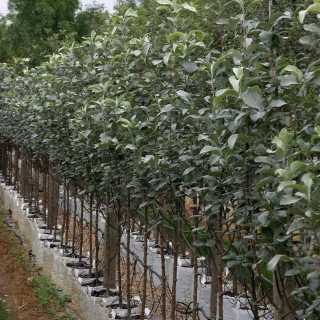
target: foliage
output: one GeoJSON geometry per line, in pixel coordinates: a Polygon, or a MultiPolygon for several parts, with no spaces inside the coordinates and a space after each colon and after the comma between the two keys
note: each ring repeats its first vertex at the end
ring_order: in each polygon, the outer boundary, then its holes
{"type": "MultiPolygon", "coordinates": [[[[80,43],[65,46],[38,67],[29,68],[27,61],[18,60],[3,68],[1,83],[0,133],[2,141],[10,141],[35,158],[48,160],[57,167],[61,175],[87,192],[103,199],[111,191],[113,209],[119,199],[125,199],[129,188],[133,203],[132,217],[147,205],[151,208],[150,229],[158,228],[160,221],[168,229],[166,235],[177,243],[187,243],[193,250],[204,245],[211,249],[227,238],[232,248],[218,252],[229,266],[238,270],[237,277],[252,276],[242,286],[258,295],[258,285],[264,282],[262,270],[267,262],[270,270],[294,283],[294,291],[287,294],[303,298],[306,304],[293,303],[292,310],[296,317],[318,317],[317,307],[320,298],[318,272],[314,270],[318,254],[318,159],[319,119],[313,117],[319,113],[319,61],[314,59],[319,51],[318,2],[305,7],[303,3],[254,1],[218,1],[208,4],[204,1],[189,3],[182,1],[157,0],[148,7],[128,8],[113,16],[112,27],[100,35],[93,31],[80,43]],[[195,200],[190,212],[186,212],[184,205],[185,195],[195,200]],[[184,241],[190,237],[183,230],[197,236],[194,245],[184,241]]],[[[269,291],[263,290],[269,302],[278,307],[269,291]]],[[[252,297],[252,309],[257,319],[257,299],[252,297]]]]}
{"type": "Polygon", "coordinates": [[[35,1],[30,1],[26,0],[22,1],[10,0],[8,3],[10,24],[8,26],[7,34],[6,38],[9,43],[9,56],[22,57],[28,57],[32,58],[33,63],[38,63],[43,60],[43,56],[49,52],[45,50],[46,44],[46,40],[52,35],[64,30],[69,33],[74,31],[74,22],[75,12],[79,6],[78,0],[60,1],[43,0],[35,1]]]}
{"type": "Polygon", "coordinates": [[[6,309],[6,305],[3,300],[0,299],[0,318],[1,320],[5,320],[9,319],[8,313],[7,313],[6,309]]]}
{"type": "Polygon", "coordinates": [[[88,37],[93,29],[99,34],[104,32],[107,28],[107,23],[109,15],[105,8],[103,4],[93,2],[93,4],[85,6],[86,7],[76,14],[75,18],[75,22],[76,40],[81,41],[83,37],[88,37]]]}

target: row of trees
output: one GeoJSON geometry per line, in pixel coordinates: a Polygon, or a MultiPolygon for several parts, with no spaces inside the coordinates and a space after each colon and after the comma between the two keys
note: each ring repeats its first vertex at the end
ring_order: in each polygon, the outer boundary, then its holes
{"type": "Polygon", "coordinates": [[[31,1],[23,0],[25,1],[10,0],[8,3],[9,14],[0,16],[0,62],[12,61],[13,57],[25,58],[29,58],[32,66],[36,65],[46,60],[46,56],[53,53],[66,42],[81,41],[82,37],[88,36],[93,29],[97,31],[104,31],[110,16],[102,4],[94,3],[81,9],[81,2],[77,0],[64,1],[66,0],[55,1],[45,0],[31,1]]]}
{"type": "MultiPolygon", "coordinates": [[[[211,316],[222,319],[222,277],[224,265],[229,267],[240,288],[251,293],[251,308],[255,319],[259,319],[259,305],[270,304],[274,309],[275,319],[319,318],[318,222],[319,206],[318,151],[319,129],[318,125],[320,72],[318,67],[320,2],[284,1],[197,1],[192,4],[183,1],[157,0],[144,3],[134,9],[121,6],[118,15],[113,15],[104,33],[91,32],[81,43],[66,44],[37,67],[28,67],[28,61],[21,59],[1,67],[0,137],[7,150],[15,149],[43,173],[50,173],[63,184],[70,184],[89,199],[102,203],[108,208],[105,213],[110,229],[105,232],[106,237],[125,224],[128,233],[131,221],[141,222],[146,240],[154,231],[160,243],[171,242],[174,262],[170,318],[175,319],[176,274],[178,255],[191,251],[196,279],[198,255],[207,254],[212,275],[211,316]],[[273,289],[267,284],[267,270],[272,273],[273,289]],[[193,202],[186,207],[186,197],[193,202]]],[[[197,296],[195,289],[192,317],[196,319],[197,296]]]]}

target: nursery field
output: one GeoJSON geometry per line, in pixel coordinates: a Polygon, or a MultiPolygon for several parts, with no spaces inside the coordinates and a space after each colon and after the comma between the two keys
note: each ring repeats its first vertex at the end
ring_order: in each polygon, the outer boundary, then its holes
{"type": "MultiPolygon", "coordinates": [[[[77,1],[59,1],[61,11],[49,1],[41,0],[34,9],[21,0],[10,0],[10,15],[0,25],[4,38],[0,58],[10,56],[0,66],[0,188],[4,204],[19,221],[19,228],[31,244],[36,264],[66,296],[77,303],[82,318],[91,320],[103,317],[115,319],[223,319],[236,310],[255,320],[266,319],[283,320],[320,319],[320,274],[319,267],[320,237],[320,59],[320,0],[225,0],[188,2],[184,0],[119,0],[115,13],[111,15],[96,7],[80,14],[95,18],[82,37],[75,27],[78,20],[77,1]],[[20,40],[27,45],[12,50],[20,40]]],[[[14,306],[18,309],[24,302],[18,299],[14,306]]]]}

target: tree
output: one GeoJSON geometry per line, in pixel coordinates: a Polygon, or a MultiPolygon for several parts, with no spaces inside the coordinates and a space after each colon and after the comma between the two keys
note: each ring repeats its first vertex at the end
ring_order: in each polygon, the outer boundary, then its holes
{"type": "Polygon", "coordinates": [[[92,4],[85,6],[85,8],[78,12],[75,18],[75,24],[76,38],[79,42],[84,37],[89,37],[92,30],[93,30],[99,34],[104,32],[107,28],[107,20],[109,17],[109,15],[104,6],[105,5],[94,2],[92,4]]]}
{"type": "Polygon", "coordinates": [[[11,22],[8,29],[9,49],[9,55],[17,57],[30,57],[32,65],[44,60],[44,55],[51,53],[46,50],[46,42],[49,37],[61,31],[65,30],[69,33],[74,31],[74,22],[76,10],[79,8],[79,0],[35,0],[25,0],[21,1],[15,0],[9,0],[8,5],[11,22]]]}
{"type": "MultiPolygon", "coordinates": [[[[207,254],[212,273],[211,317],[222,318],[223,267],[227,266],[237,280],[236,288],[251,293],[250,306],[256,320],[260,318],[260,307],[274,306],[276,319],[286,320],[301,315],[319,317],[317,311],[320,299],[318,272],[313,273],[319,250],[318,230],[319,190],[317,154],[320,128],[313,128],[314,117],[319,111],[319,62],[311,60],[311,54],[317,57],[319,53],[319,30],[311,13],[319,11],[318,2],[300,13],[290,10],[280,14],[272,1],[259,1],[259,13],[251,1],[197,1],[194,6],[183,1],[158,0],[150,3],[143,1],[136,11],[122,1],[124,15],[114,15],[111,28],[101,35],[93,32],[80,43],[66,45],[39,67],[28,70],[21,60],[3,68],[1,86],[0,133],[4,141],[14,143],[27,152],[30,159],[41,158],[55,165],[61,176],[81,190],[82,199],[91,198],[91,215],[93,198],[99,199],[98,204],[105,202],[105,219],[109,224],[106,229],[105,257],[107,266],[106,275],[112,270],[112,278],[105,279],[107,287],[114,284],[116,267],[113,257],[120,249],[121,231],[126,220],[127,246],[129,250],[131,222],[138,222],[146,243],[150,231],[157,230],[160,243],[172,242],[171,250],[174,255],[170,318],[177,319],[176,287],[178,255],[190,248],[194,256],[194,295],[193,306],[197,305],[197,255],[207,254]],[[186,195],[193,200],[188,212],[184,200],[186,195]],[[115,251],[110,250],[111,238],[117,238],[115,251]],[[296,303],[297,297],[307,304],[296,303]],[[273,289],[268,281],[274,279],[273,289]]],[[[102,10],[98,9],[87,13],[94,25],[102,10]]],[[[129,266],[127,262],[126,295],[130,299],[129,266]]],[[[163,262],[164,306],[167,281],[163,262]]],[[[193,319],[198,311],[193,307],[193,319]]],[[[149,265],[144,255],[145,268],[149,265]]]]}
{"type": "Polygon", "coordinates": [[[8,17],[6,16],[0,15],[0,62],[6,62],[8,59],[8,49],[9,51],[8,44],[8,40],[7,36],[8,30],[8,17]]]}

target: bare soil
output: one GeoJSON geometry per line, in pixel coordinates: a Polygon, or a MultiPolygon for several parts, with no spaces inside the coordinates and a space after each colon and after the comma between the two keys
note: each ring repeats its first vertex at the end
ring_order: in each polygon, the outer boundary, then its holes
{"type": "MultiPolygon", "coordinates": [[[[37,320],[49,320],[53,317],[46,310],[38,307],[38,300],[32,288],[28,282],[29,280],[25,275],[25,271],[20,261],[17,260],[10,252],[10,246],[7,241],[7,236],[8,232],[12,232],[10,228],[3,223],[0,227],[0,298],[5,301],[6,308],[9,312],[9,319],[12,320],[22,319],[37,320]]],[[[21,245],[19,239],[16,237],[17,244],[21,245]]]]}

